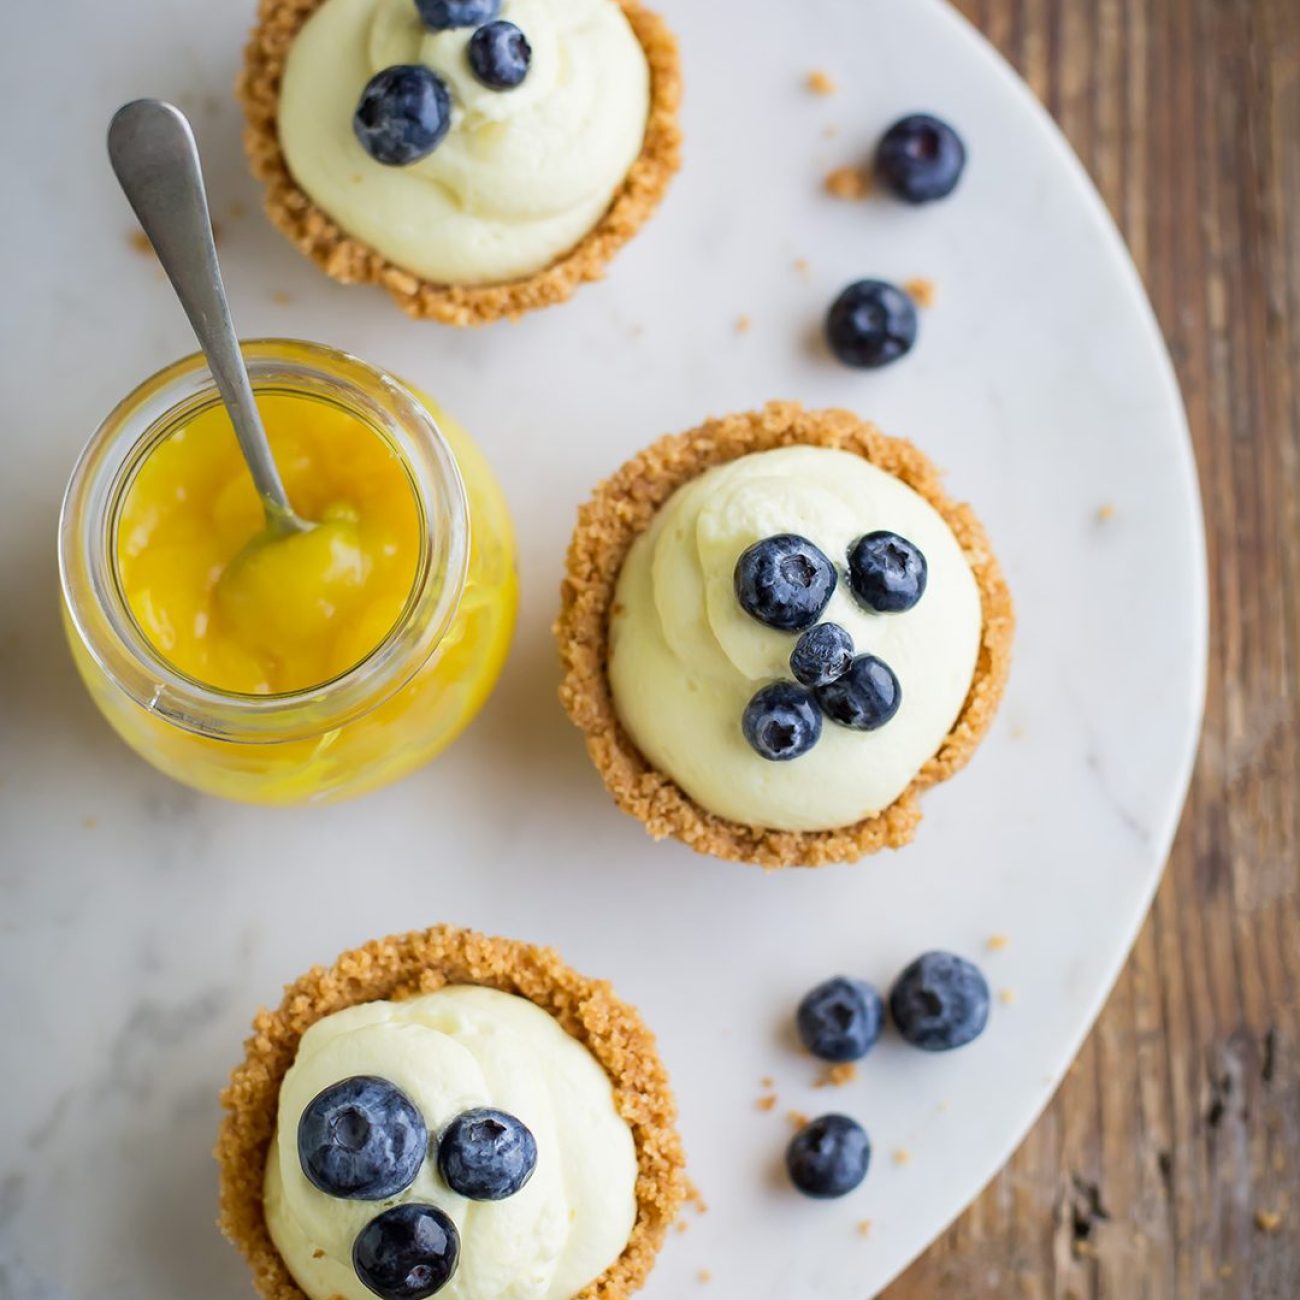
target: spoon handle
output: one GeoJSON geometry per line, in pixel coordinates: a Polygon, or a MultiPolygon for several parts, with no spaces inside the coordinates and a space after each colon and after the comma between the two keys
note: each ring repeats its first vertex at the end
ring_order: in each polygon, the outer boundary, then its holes
{"type": "Polygon", "coordinates": [[[293,512],[269,446],[232,321],[217,257],[197,146],[189,122],[179,109],[162,101],[145,99],[128,103],[114,115],[107,138],[111,165],[185,310],[233,423],[238,440],[271,525],[283,531],[300,531],[305,527],[293,512]]]}

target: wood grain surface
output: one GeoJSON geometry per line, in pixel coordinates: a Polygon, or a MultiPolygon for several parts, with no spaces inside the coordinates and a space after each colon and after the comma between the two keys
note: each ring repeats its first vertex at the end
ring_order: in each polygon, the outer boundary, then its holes
{"type": "Polygon", "coordinates": [[[1300,567],[1300,0],[957,0],[958,7],[1014,64],[1054,115],[1096,181],[1130,246],[1169,343],[1187,404],[1207,515],[1212,622],[1206,726],[1190,801],[1152,914],[1095,1030],[1052,1104],[1011,1162],[960,1220],[884,1295],[887,1300],[1039,1298],[1296,1300],[1300,1295],[1300,567]]]}

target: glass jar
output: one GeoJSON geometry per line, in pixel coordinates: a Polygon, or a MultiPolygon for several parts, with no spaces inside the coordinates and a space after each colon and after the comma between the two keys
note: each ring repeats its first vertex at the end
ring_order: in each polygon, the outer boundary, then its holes
{"type": "Polygon", "coordinates": [[[305,397],[337,407],[386,440],[407,474],[420,519],[419,554],[406,606],[388,634],[365,658],[334,679],[292,693],[255,695],[218,690],[177,670],[149,641],[132,613],[117,569],[118,531],[124,500],[139,469],[168,436],[221,400],[202,356],[185,358],[143,383],[108,416],[82,453],[67,489],[60,521],[59,554],[66,631],[79,672],[100,710],[127,743],[160,770],[204,792],[252,803],[283,804],[340,800],[388,784],[425,763],[453,740],[482,706],[501,672],[513,629],[518,599],[513,536],[506,502],[489,467],[469,437],[428,398],[354,357],[319,345],[289,340],[261,340],[242,344],[255,393],[305,397]]]}

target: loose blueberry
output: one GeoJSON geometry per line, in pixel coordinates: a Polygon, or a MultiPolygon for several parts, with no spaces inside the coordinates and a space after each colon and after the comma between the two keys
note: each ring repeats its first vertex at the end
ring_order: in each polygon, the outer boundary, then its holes
{"type": "Polygon", "coordinates": [[[943,952],[929,952],[918,958],[903,971],[892,988],[889,1001],[891,1016],[905,1039],[917,1047],[930,1051],[942,1051],[960,1047],[978,1037],[986,1026],[990,1003],[988,985],[980,971],[971,963],[958,956],[943,952]]]}
{"type": "Polygon", "coordinates": [[[771,761],[780,762],[796,759],[814,747],[821,735],[822,719],[812,695],[804,688],[789,682],[778,682],[763,688],[752,698],[743,715],[742,728],[746,740],[760,756],[771,761]]]}
{"type": "Polygon", "coordinates": [[[800,1003],[796,1015],[796,1025],[800,1041],[809,1052],[823,1060],[839,1063],[855,1061],[865,1056],[878,1039],[884,1019],[884,1006],[879,994],[870,984],[842,977],[836,977],[823,982],[808,993],[800,1003]]]}
{"type": "Polygon", "coordinates": [[[910,203],[921,204],[947,197],[958,184],[966,164],[966,151],[962,140],[951,126],[936,117],[926,114],[915,114],[901,119],[886,132],[879,145],[876,160],[878,172],[897,196],[910,203]]]}
{"type": "Polygon", "coordinates": [[[911,297],[886,281],[864,280],[849,285],[832,304],[826,319],[826,337],[832,351],[841,362],[854,368],[879,368],[898,360],[912,349],[917,335],[917,313],[911,297]]]}
{"type": "Polygon", "coordinates": [[[360,1281],[383,1300],[423,1300],[441,1290],[452,1278],[457,1268],[460,1244],[456,1225],[442,1210],[430,1205],[406,1202],[389,1210],[369,1222],[358,1236],[353,1247],[353,1267],[360,1281]]]}
{"type": "Polygon", "coordinates": [[[390,166],[405,166],[424,158],[436,148],[448,132],[451,120],[451,98],[443,80],[423,64],[392,66],[377,73],[366,86],[353,118],[354,133],[367,153],[379,163],[390,166]]]}
{"type": "Polygon", "coordinates": [[[300,1163],[306,1177],[321,1191],[336,1198],[376,1201],[394,1196],[413,1183],[427,1152],[428,1134],[421,1115],[406,1095],[389,1081],[369,1076],[356,1076],[332,1085],[314,1098],[300,1118],[297,1137],[300,1163]]]}
{"type": "Polygon", "coordinates": [[[900,683],[890,667],[875,656],[864,654],[854,659],[847,673],[834,682],[817,690],[817,701],[827,716],[840,725],[859,731],[873,731],[883,726],[892,719],[900,707],[902,695],[900,683]]]}
{"type": "Polygon", "coordinates": [[[813,1120],[797,1133],[787,1148],[786,1163],[789,1176],[796,1187],[811,1198],[828,1199],[840,1197],[852,1191],[862,1183],[869,1167],[871,1151],[868,1135],[858,1123],[844,1115],[830,1114],[813,1120]]]}
{"type": "Polygon", "coordinates": [[[812,688],[830,684],[844,674],[851,665],[854,649],[851,635],[836,623],[817,624],[801,636],[790,658],[790,667],[795,678],[805,686],[812,688]]]}
{"type": "Polygon", "coordinates": [[[524,80],[530,66],[531,48],[523,32],[511,22],[496,21],[479,28],[472,36],[468,48],[468,56],[471,67],[478,79],[490,88],[504,90],[516,87],[524,80]]]}
{"type": "Polygon", "coordinates": [[[782,534],[761,541],[749,547],[738,559],[734,574],[735,591],[742,608],[760,622],[782,631],[803,631],[816,623],[835,590],[837,576],[834,567],[822,551],[805,538],[790,534],[782,534]]]}
{"type": "Polygon", "coordinates": [[[500,12],[501,0],[415,0],[421,20],[428,29],[439,31],[453,28],[476,27],[494,20],[500,12]]]}
{"type": "Polygon", "coordinates": [[[893,532],[875,531],[858,539],[850,546],[847,557],[850,586],[861,604],[878,613],[899,613],[912,609],[924,594],[928,579],[928,566],[924,554],[913,543],[893,532]]]}
{"type": "Polygon", "coordinates": [[[498,1110],[480,1108],[465,1112],[453,1120],[440,1139],[438,1153],[439,1172],[452,1190],[472,1200],[483,1201],[502,1200],[520,1191],[533,1175],[537,1159],[537,1148],[533,1134],[519,1119],[498,1110]]]}

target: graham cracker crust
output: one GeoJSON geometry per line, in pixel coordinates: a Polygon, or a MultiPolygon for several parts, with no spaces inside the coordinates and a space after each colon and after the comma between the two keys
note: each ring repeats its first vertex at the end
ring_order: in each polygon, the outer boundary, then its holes
{"type": "Polygon", "coordinates": [[[1008,679],[1015,618],[1009,590],[982,525],[968,506],[949,499],[933,462],[906,440],[892,438],[845,410],[806,411],[793,402],[772,402],[759,411],[710,420],[688,432],[661,438],[624,464],[581,509],[568,552],[561,607],[555,629],[564,671],[559,697],[574,724],[584,733],[588,752],[618,807],[642,822],[653,839],[675,837],[700,853],[768,868],[811,867],[856,861],[864,855],[910,843],[921,819],[918,795],[964,767],[990,726],[1008,679]],[[982,640],[971,688],[956,723],[938,750],[899,798],[881,813],[841,829],[813,832],[780,831],[733,822],[709,812],[643,758],[616,718],[607,672],[609,614],[619,573],[632,543],[676,489],[712,467],[755,452],[791,445],[813,445],[852,451],[910,485],[940,513],[955,535],[977,579],[983,614],[982,640]]]}
{"type": "Polygon", "coordinates": [[[220,1228],[248,1261],[256,1290],[264,1300],[307,1300],[272,1243],[263,1215],[263,1183],[266,1158],[275,1131],[280,1087],[304,1032],[318,1020],[353,1005],[432,992],[448,984],[477,984],[524,996],[548,1012],[599,1061],[612,1082],[616,1108],[632,1131],[638,1159],[637,1216],[629,1242],[617,1261],[573,1300],[621,1300],[642,1286],[685,1195],[684,1155],[676,1126],[676,1106],[653,1037],[634,1008],[618,999],[607,982],[588,979],[566,966],[554,951],[445,925],[379,940],[343,954],[330,968],[316,967],[287,987],[279,1008],[256,1015],[243,1062],[235,1068],[221,1099],[225,1114],[215,1152],[220,1168],[220,1228]]]}
{"type": "Polygon", "coordinates": [[[264,207],[274,226],[331,278],[346,284],[381,284],[409,316],[461,326],[479,325],[567,301],[582,283],[601,279],[611,258],[640,229],[658,205],[680,164],[681,136],[678,120],[682,81],[676,40],[662,19],[637,0],[617,0],[645,52],[650,71],[651,103],[642,151],[602,219],[573,249],[533,276],[493,285],[455,286],[428,281],[392,263],[367,244],[350,236],[296,184],[280,148],[277,121],[281,79],[289,48],[302,27],[325,0],[260,0],[257,23],[250,36],[236,90],[245,114],[244,146],[253,174],[265,184],[264,207]]]}

